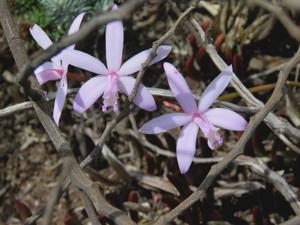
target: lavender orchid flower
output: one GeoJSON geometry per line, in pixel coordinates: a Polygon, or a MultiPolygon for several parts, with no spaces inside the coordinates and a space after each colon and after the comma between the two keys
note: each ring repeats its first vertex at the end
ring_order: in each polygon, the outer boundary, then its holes
{"type": "Polygon", "coordinates": [[[160,116],[146,123],[140,128],[140,132],[147,134],[162,133],[174,128],[183,126],[177,141],[176,152],[179,168],[182,173],[186,173],[190,166],[195,153],[197,135],[200,127],[200,129],[208,140],[208,145],[212,150],[222,144],[223,140],[218,132],[219,128],[218,127],[230,130],[241,131],[245,129],[247,125],[247,121],[240,115],[230,110],[222,108],[209,108],[217,98],[224,90],[232,78],[232,66],[228,67],[215,78],[206,89],[202,95],[199,102],[198,107],[188,86],[184,78],[172,64],[168,63],[164,63],[164,68],[171,90],[184,111],[181,113],[172,113],[160,116]]]}
{"type": "MultiPolygon", "coordinates": [[[[61,53],[51,58],[51,61],[45,62],[40,66],[36,68],[34,72],[39,83],[41,85],[48,81],[55,80],[59,80],[54,106],[53,117],[57,125],[58,125],[64,103],[66,98],[67,90],[67,79],[68,65],[61,57],[62,53],[61,53]]],[[[32,36],[39,45],[44,49],[46,49],[53,44],[53,43],[48,36],[39,26],[35,24],[31,29],[30,27],[30,32],[32,36]]],[[[80,13],[74,20],[69,28],[68,35],[70,35],[78,31],[84,15],[84,13],[80,13]]],[[[71,45],[65,49],[74,49],[75,45],[71,45]]]]}
{"type": "MultiPolygon", "coordinates": [[[[106,111],[108,107],[113,107],[113,111],[118,111],[118,93],[119,91],[129,96],[135,84],[135,79],[129,76],[142,68],[142,64],[146,60],[152,50],[150,49],[140,52],[122,64],[122,57],[124,33],[122,20],[117,20],[107,24],[106,29],[106,53],[107,67],[98,59],[85,53],[74,50],[65,51],[63,55],[64,60],[70,64],[94,73],[99,75],[92,78],[82,85],[75,98],[73,104],[74,111],[81,113],[87,110],[99,97],[103,95],[103,102],[102,111],[106,111]]],[[[145,87],[141,84],[138,89],[137,94],[133,101],[136,105],[145,110],[152,111],[156,109],[156,105],[153,97],[145,87]]],[[[153,64],[165,58],[171,52],[171,46],[160,46],[156,53],[156,57],[152,60],[150,64],[153,64]]],[[[112,10],[117,10],[118,8],[115,4],[112,10]]]]}

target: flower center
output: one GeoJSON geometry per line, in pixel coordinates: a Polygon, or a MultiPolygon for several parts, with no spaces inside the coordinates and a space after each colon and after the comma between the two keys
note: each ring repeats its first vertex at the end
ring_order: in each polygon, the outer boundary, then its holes
{"type": "Polygon", "coordinates": [[[193,119],[195,120],[197,118],[202,119],[201,113],[199,112],[194,112],[192,115],[193,119]]]}
{"type": "Polygon", "coordinates": [[[119,75],[114,71],[110,71],[110,72],[106,77],[106,85],[103,96],[103,103],[102,110],[103,112],[107,111],[108,106],[109,107],[113,107],[113,111],[116,112],[119,110],[118,101],[118,85],[119,75]]]}
{"type": "Polygon", "coordinates": [[[223,138],[219,135],[218,130],[220,129],[216,127],[210,123],[204,115],[199,112],[195,112],[192,114],[193,120],[199,127],[203,133],[204,135],[208,140],[208,144],[211,149],[214,149],[221,145],[223,141],[223,138]]]}

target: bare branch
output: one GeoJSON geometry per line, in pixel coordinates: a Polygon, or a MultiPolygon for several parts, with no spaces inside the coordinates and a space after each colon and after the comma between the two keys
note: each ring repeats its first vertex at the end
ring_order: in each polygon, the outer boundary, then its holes
{"type": "MultiPolygon", "coordinates": [[[[239,112],[248,113],[252,114],[258,111],[257,110],[257,109],[253,107],[247,107],[241,106],[228,102],[224,101],[216,100],[214,104],[214,106],[226,108],[231,109],[234,111],[239,112]]],[[[149,91],[152,95],[157,96],[161,96],[171,98],[175,98],[174,93],[173,95],[172,91],[158,88],[148,88],[149,91]]],[[[193,94],[194,98],[198,101],[200,98],[200,96],[193,94]]]]}
{"type": "Polygon", "coordinates": [[[25,102],[13,105],[14,106],[9,106],[5,108],[0,110],[0,118],[6,117],[16,113],[19,112],[32,108],[32,102],[28,101],[29,102],[25,102]]]}
{"type": "MultiPolygon", "coordinates": [[[[163,149],[151,143],[146,139],[144,135],[140,134],[138,134],[134,131],[130,129],[131,130],[126,131],[126,134],[123,135],[129,135],[129,136],[134,138],[135,140],[140,142],[140,144],[154,152],[160,155],[166,156],[167,157],[171,157],[175,158],[176,156],[177,155],[173,152],[169,150],[163,149]]],[[[194,157],[193,160],[194,163],[209,164],[220,162],[223,158],[224,157],[205,158],[200,158],[194,157]]]]}
{"type": "Polygon", "coordinates": [[[300,203],[296,194],[283,177],[266,166],[261,160],[246,156],[241,156],[236,160],[239,165],[249,166],[252,171],[260,176],[268,182],[274,185],[277,190],[283,195],[286,200],[291,206],[294,211],[297,215],[300,215],[300,203]]]}
{"type": "Polygon", "coordinates": [[[298,26],[294,23],[286,13],[283,8],[280,7],[275,5],[270,2],[263,0],[265,1],[259,0],[250,0],[252,1],[247,0],[250,5],[254,4],[274,14],[286,29],[291,36],[291,37],[295,38],[299,43],[300,41],[300,30],[298,26]]]}
{"type": "Polygon", "coordinates": [[[66,162],[65,160],[62,164],[62,169],[57,181],[56,185],[53,190],[48,201],[48,203],[45,210],[44,217],[44,225],[49,225],[51,222],[52,218],[52,214],[57,203],[59,199],[62,189],[64,182],[70,171],[72,164],[72,162],[68,157],[66,162]]]}
{"type": "Polygon", "coordinates": [[[79,194],[82,200],[86,211],[89,217],[90,221],[92,225],[100,225],[100,223],[94,208],[93,205],[90,200],[86,194],[87,193],[85,193],[81,191],[79,191],[79,194]]]}
{"type": "Polygon", "coordinates": [[[300,223],[300,216],[295,216],[297,217],[294,217],[291,219],[279,225],[299,225],[300,223]]]}
{"type": "Polygon", "coordinates": [[[121,225],[131,225],[136,224],[132,221],[131,221],[127,215],[107,202],[101,193],[98,186],[88,178],[84,172],[79,168],[78,167],[73,169],[74,170],[72,174],[71,175],[71,182],[78,188],[85,192],[88,196],[97,211],[98,212],[104,215],[110,219],[115,223],[121,225]]]}

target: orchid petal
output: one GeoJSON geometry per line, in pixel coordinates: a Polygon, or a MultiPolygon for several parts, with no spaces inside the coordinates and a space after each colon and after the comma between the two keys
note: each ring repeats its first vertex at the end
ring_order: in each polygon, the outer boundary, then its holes
{"type": "Polygon", "coordinates": [[[232,77],[233,72],[231,64],[215,78],[209,85],[205,90],[200,98],[198,108],[199,112],[205,112],[213,103],[217,98],[225,89],[229,83],[232,77]]]}
{"type": "Polygon", "coordinates": [[[221,145],[223,141],[223,139],[218,132],[219,128],[216,127],[211,124],[205,116],[201,116],[203,117],[197,117],[194,119],[194,123],[197,124],[203,133],[203,134],[206,139],[207,137],[208,145],[211,149],[215,149],[221,145]]]}
{"type": "Polygon", "coordinates": [[[184,113],[168,113],[170,114],[163,115],[153,119],[142,126],[139,130],[142,133],[149,134],[153,134],[162,133],[174,128],[182,126],[192,121],[192,116],[188,115],[184,113]]]}
{"type": "Polygon", "coordinates": [[[229,130],[240,131],[245,130],[246,126],[247,126],[247,122],[242,116],[235,112],[228,109],[220,108],[212,108],[205,112],[204,115],[207,119],[209,122],[218,127],[223,128],[229,130]]]}
{"type": "Polygon", "coordinates": [[[184,78],[180,73],[172,64],[168,63],[163,64],[165,72],[166,73],[169,85],[174,95],[181,106],[186,113],[190,114],[196,111],[197,111],[197,106],[193,96],[184,78]]]}
{"type": "MultiPolygon", "coordinates": [[[[213,129],[210,134],[208,138],[207,136],[207,143],[210,149],[214,150],[218,148],[218,147],[222,145],[223,141],[223,139],[218,132],[219,129],[217,128],[215,129],[213,129]]],[[[214,126],[213,128],[215,128],[214,126]]]]}
{"type": "Polygon", "coordinates": [[[77,94],[74,100],[73,105],[73,109],[77,112],[81,113],[87,110],[103,93],[105,89],[106,84],[105,80],[107,80],[105,76],[100,75],[90,79],[85,83],[82,85],[77,94]]]}
{"type": "Polygon", "coordinates": [[[58,85],[58,87],[55,99],[53,115],[54,120],[58,126],[59,123],[59,120],[61,116],[62,111],[65,101],[67,93],[67,78],[66,74],[65,74],[60,81],[58,85]]]}
{"type": "MultiPolygon", "coordinates": [[[[153,111],[157,109],[155,101],[153,97],[143,84],[140,84],[135,97],[133,101],[136,105],[143,109],[147,111],[153,111]]],[[[134,78],[128,76],[124,76],[119,78],[119,87],[120,91],[128,96],[131,94],[133,88],[136,81],[134,78]]]]}
{"type": "Polygon", "coordinates": [[[179,137],[177,141],[176,152],[178,165],[181,173],[183,174],[187,172],[192,162],[195,153],[196,147],[196,142],[199,129],[197,125],[195,123],[191,122],[182,128],[179,137]]]}
{"type": "Polygon", "coordinates": [[[83,18],[85,14],[86,13],[82,13],[78,15],[73,21],[69,29],[68,34],[69,35],[70,35],[78,31],[83,18]]]}
{"type": "MultiPolygon", "coordinates": [[[[82,13],[78,15],[73,21],[69,29],[68,34],[69,35],[70,35],[77,32],[78,31],[83,18],[85,14],[86,13],[82,13]]],[[[72,45],[67,48],[68,49],[74,49],[75,45],[75,44],[72,45]]]]}
{"type": "Polygon", "coordinates": [[[35,74],[38,81],[40,85],[42,85],[46,82],[52,80],[57,80],[61,79],[63,72],[63,68],[60,68],[55,65],[51,62],[45,62],[34,70],[34,74],[35,74]]]}
{"type": "Polygon", "coordinates": [[[60,54],[56,55],[55,56],[51,58],[51,60],[54,64],[56,67],[61,67],[62,65],[62,60],[60,58],[60,54]]]}
{"type": "Polygon", "coordinates": [[[69,64],[67,62],[63,61],[62,60],[62,64],[61,62],[63,70],[67,72],[68,72],[68,68],[69,64]]]}
{"type": "Polygon", "coordinates": [[[108,70],[102,62],[96,58],[90,55],[80,51],[76,50],[64,50],[60,55],[61,59],[67,63],[76,67],[78,67],[97,74],[101,74],[105,75],[108,74],[108,70]]]}
{"type": "Polygon", "coordinates": [[[48,36],[39,26],[35,24],[34,26],[29,29],[31,34],[34,39],[38,44],[38,45],[44,49],[46,49],[53,44],[52,43],[52,42],[48,36]]]}
{"type": "MultiPolygon", "coordinates": [[[[152,49],[148,49],[139,53],[132,57],[124,63],[123,64],[118,72],[119,75],[129,75],[141,70],[142,66],[142,65],[147,59],[152,49]]],[[[157,49],[156,56],[150,63],[149,65],[151,65],[158,62],[165,58],[170,52],[172,48],[171,46],[163,45],[157,49]]]]}
{"type": "MultiPolygon", "coordinates": [[[[116,20],[107,24],[106,29],[106,54],[107,66],[109,70],[115,71],[115,72],[119,70],[122,62],[122,57],[123,45],[124,37],[123,24],[122,20],[116,20]]],[[[117,10],[119,8],[115,5],[114,4],[113,10],[117,10]]]]}

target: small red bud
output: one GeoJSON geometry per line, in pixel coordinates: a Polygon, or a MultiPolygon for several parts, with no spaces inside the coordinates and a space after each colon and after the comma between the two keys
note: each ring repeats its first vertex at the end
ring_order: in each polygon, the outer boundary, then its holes
{"type": "Polygon", "coordinates": [[[133,202],[138,202],[138,193],[135,191],[130,191],[128,194],[128,201],[133,202]]]}
{"type": "Polygon", "coordinates": [[[220,50],[221,46],[223,43],[225,39],[225,35],[222,33],[220,34],[219,34],[215,40],[214,45],[217,50],[220,50]]]}
{"type": "Polygon", "coordinates": [[[194,46],[196,42],[195,36],[191,33],[188,34],[188,39],[191,46],[194,46]]]}
{"type": "Polygon", "coordinates": [[[227,48],[224,50],[224,54],[226,61],[232,63],[233,59],[233,54],[231,49],[230,48],[227,48]]]}
{"type": "Polygon", "coordinates": [[[182,111],[181,107],[175,104],[171,103],[167,101],[164,101],[162,102],[165,107],[173,110],[177,112],[181,112],[182,111]]]}
{"type": "Polygon", "coordinates": [[[196,57],[197,61],[199,61],[206,55],[206,51],[204,47],[199,47],[196,57]]]}
{"type": "Polygon", "coordinates": [[[192,54],[188,56],[184,63],[183,71],[186,73],[190,73],[189,72],[192,67],[194,59],[194,54],[192,54]]]}
{"type": "Polygon", "coordinates": [[[200,22],[200,25],[205,32],[209,27],[210,25],[210,23],[207,19],[205,22],[204,20],[201,24],[200,22]]]}

